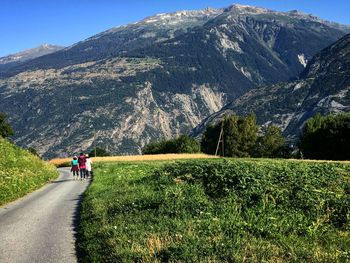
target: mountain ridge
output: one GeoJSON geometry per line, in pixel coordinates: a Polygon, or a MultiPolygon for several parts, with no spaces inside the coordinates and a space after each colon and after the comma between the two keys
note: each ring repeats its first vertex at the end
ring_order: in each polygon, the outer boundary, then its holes
{"type": "Polygon", "coordinates": [[[344,31],[310,19],[292,17],[285,13],[275,12],[248,14],[237,14],[232,9],[225,12],[208,11],[186,20],[181,12],[177,13],[180,23],[169,24],[167,14],[157,21],[144,22],[114,29],[110,32],[106,31],[96,36],[54,53],[27,62],[8,72],[0,78],[0,95],[2,99],[0,110],[6,112],[17,133],[14,139],[17,144],[34,147],[47,158],[66,155],[73,152],[90,149],[96,145],[102,147],[106,145],[114,153],[125,154],[140,153],[143,146],[153,140],[172,137],[189,132],[206,117],[221,109],[224,105],[260,85],[266,85],[297,78],[305,68],[305,62],[311,59],[317,52],[345,35],[344,31]]]}
{"type": "Polygon", "coordinates": [[[10,69],[11,67],[15,67],[22,63],[26,62],[39,57],[53,53],[63,49],[65,48],[63,46],[47,44],[43,44],[36,47],[28,49],[12,54],[7,55],[2,57],[0,57],[0,77],[1,75],[1,71],[6,71],[10,69]]]}
{"type": "Polygon", "coordinates": [[[45,43],[33,48],[31,48],[18,52],[1,57],[0,58],[0,64],[4,64],[14,62],[19,60],[23,61],[24,60],[34,59],[33,58],[54,52],[64,48],[63,46],[49,44],[45,43]]]}

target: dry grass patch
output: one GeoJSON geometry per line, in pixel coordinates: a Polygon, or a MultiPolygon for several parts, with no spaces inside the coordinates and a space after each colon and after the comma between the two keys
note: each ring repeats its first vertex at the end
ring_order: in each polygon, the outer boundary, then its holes
{"type": "MultiPolygon", "coordinates": [[[[100,162],[122,162],[145,161],[155,161],[170,160],[193,159],[217,158],[219,158],[211,155],[203,154],[160,154],[158,155],[140,155],[120,156],[98,157],[94,157],[92,158],[93,162],[97,163],[100,162]]],[[[58,159],[53,159],[49,161],[50,163],[55,165],[57,166],[61,166],[65,164],[69,164],[72,159],[70,158],[56,158],[58,159]]]]}

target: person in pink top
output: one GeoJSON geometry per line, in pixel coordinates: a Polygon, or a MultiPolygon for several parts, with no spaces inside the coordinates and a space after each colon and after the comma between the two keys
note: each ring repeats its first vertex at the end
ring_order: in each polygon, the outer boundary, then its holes
{"type": "Polygon", "coordinates": [[[85,153],[80,153],[80,155],[78,159],[80,174],[80,178],[81,180],[85,180],[86,178],[86,158],[84,154],[85,153]]]}

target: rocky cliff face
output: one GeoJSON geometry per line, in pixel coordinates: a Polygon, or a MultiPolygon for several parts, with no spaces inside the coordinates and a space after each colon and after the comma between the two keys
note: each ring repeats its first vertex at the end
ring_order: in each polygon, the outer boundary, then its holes
{"type": "Polygon", "coordinates": [[[226,114],[235,113],[241,115],[245,115],[253,112],[257,115],[257,119],[260,124],[268,125],[271,122],[280,126],[291,141],[295,140],[298,136],[306,120],[318,112],[324,115],[331,113],[345,112],[350,111],[350,35],[347,35],[332,45],[323,50],[312,59],[297,81],[281,83],[252,90],[239,98],[236,99],[227,105],[220,111],[210,116],[194,129],[193,133],[196,137],[203,132],[207,124],[213,122],[217,121],[226,114]]]}
{"type": "Polygon", "coordinates": [[[349,28],[323,21],[317,18],[296,12],[282,13],[254,7],[236,5],[225,9],[193,11],[185,11],[169,14],[161,14],[130,25],[114,28],[64,49],[26,62],[2,73],[0,80],[1,111],[7,112],[16,131],[15,141],[22,146],[32,146],[46,157],[70,154],[77,151],[89,149],[95,146],[104,147],[115,153],[139,153],[144,144],[159,138],[166,138],[188,132],[206,117],[222,108],[226,103],[260,85],[270,84],[295,78],[305,69],[306,62],[316,53],[345,34],[349,28]]]}

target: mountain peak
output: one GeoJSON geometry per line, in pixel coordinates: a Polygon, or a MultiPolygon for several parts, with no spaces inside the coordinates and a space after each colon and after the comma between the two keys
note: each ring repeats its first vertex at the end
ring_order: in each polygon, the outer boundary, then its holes
{"type": "Polygon", "coordinates": [[[65,48],[61,46],[44,43],[37,47],[36,47],[12,54],[8,55],[9,56],[0,57],[0,64],[4,64],[18,62],[22,62],[39,57],[45,55],[58,51],[65,48]]]}
{"type": "Polygon", "coordinates": [[[41,45],[40,44],[39,48],[43,48],[48,49],[58,47],[60,46],[55,45],[47,44],[49,43],[45,43],[41,45]]]}
{"type": "Polygon", "coordinates": [[[200,10],[183,10],[171,13],[160,13],[153,16],[148,17],[139,22],[142,23],[152,23],[162,21],[172,20],[173,21],[174,19],[180,21],[184,19],[194,19],[203,17],[214,16],[221,14],[223,12],[222,9],[216,9],[208,7],[208,8],[200,10]]]}
{"type": "Polygon", "coordinates": [[[248,5],[234,4],[225,9],[226,12],[234,12],[246,14],[259,13],[264,13],[273,12],[265,8],[262,8],[248,5]]]}

